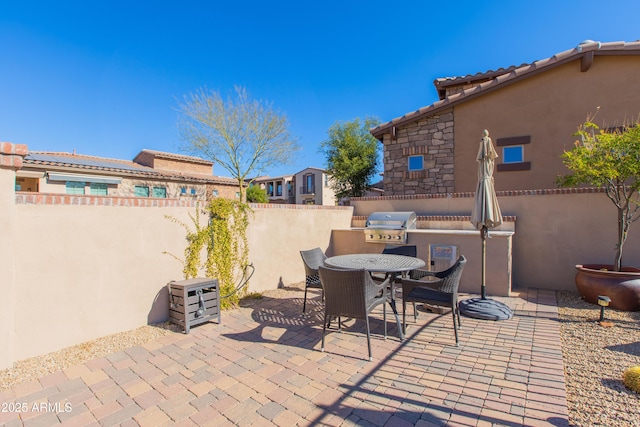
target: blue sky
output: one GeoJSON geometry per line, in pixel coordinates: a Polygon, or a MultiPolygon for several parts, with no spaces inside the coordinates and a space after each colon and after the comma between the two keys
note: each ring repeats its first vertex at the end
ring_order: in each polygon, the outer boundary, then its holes
{"type": "MultiPolygon", "coordinates": [[[[208,1],[21,1],[1,0],[0,11],[0,141],[27,144],[30,150],[60,151],[131,160],[143,148],[179,153],[181,144],[176,127],[178,99],[202,87],[230,94],[235,84],[246,87],[252,97],[267,100],[288,117],[291,131],[302,147],[294,163],[265,171],[272,176],[296,172],[308,166],[325,167],[325,158],[317,150],[332,123],[375,115],[384,122],[437,101],[433,80],[439,77],[466,75],[542,59],[572,48],[587,38],[604,42],[640,40],[640,1],[612,1],[456,2],[406,1],[208,1]]],[[[228,177],[229,173],[214,166],[215,174],[228,177]]]]}

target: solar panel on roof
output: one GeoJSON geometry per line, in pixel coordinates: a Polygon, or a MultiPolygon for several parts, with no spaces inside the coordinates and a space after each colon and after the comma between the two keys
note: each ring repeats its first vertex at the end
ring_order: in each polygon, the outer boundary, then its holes
{"type": "Polygon", "coordinates": [[[127,170],[136,171],[150,171],[150,168],[133,164],[106,159],[94,159],[83,157],[64,156],[52,154],[34,153],[29,153],[26,159],[42,162],[61,163],[73,165],[94,167],[98,168],[127,170]]]}

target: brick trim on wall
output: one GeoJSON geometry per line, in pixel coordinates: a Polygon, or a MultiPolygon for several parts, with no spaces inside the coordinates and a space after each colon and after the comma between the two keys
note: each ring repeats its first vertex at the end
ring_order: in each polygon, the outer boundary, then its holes
{"type": "MultiPolygon", "coordinates": [[[[514,190],[496,191],[497,197],[521,196],[544,195],[580,194],[585,193],[604,193],[606,189],[595,187],[581,187],[579,188],[538,189],[526,190],[514,190]]],[[[384,196],[366,197],[353,198],[352,200],[372,201],[375,200],[404,200],[425,199],[448,198],[471,198],[475,197],[475,192],[461,192],[459,193],[422,194],[410,195],[384,196]]]]}
{"type": "Polygon", "coordinates": [[[8,168],[16,170],[21,168],[23,164],[23,160],[26,156],[28,152],[28,148],[27,145],[21,144],[15,144],[7,142],[0,142],[0,168],[8,168]]]}
{"type": "Polygon", "coordinates": [[[195,207],[197,202],[194,198],[169,199],[148,198],[136,197],[104,196],[84,195],[50,194],[44,193],[22,192],[16,192],[15,200],[16,204],[25,205],[33,204],[36,205],[65,205],[131,207],[195,207]]]}
{"type": "Polygon", "coordinates": [[[353,209],[349,206],[320,205],[291,204],[281,203],[249,203],[250,208],[268,209],[307,210],[348,210],[353,209]]]}
{"type": "MultiPolygon", "coordinates": [[[[416,215],[416,222],[427,221],[454,221],[471,222],[471,215],[416,215]]],[[[502,215],[503,222],[516,222],[516,216],[512,215],[502,215]]],[[[366,221],[368,217],[361,215],[356,216],[352,216],[354,221],[366,221]]]]}

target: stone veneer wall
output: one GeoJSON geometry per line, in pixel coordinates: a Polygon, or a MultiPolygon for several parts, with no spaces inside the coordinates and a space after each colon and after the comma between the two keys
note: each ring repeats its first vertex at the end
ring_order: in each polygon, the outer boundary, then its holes
{"type": "Polygon", "coordinates": [[[396,138],[389,134],[384,135],[383,141],[384,157],[384,177],[383,182],[385,195],[405,195],[450,193],[454,192],[454,119],[453,110],[451,109],[440,114],[424,119],[401,128],[396,129],[396,138]],[[408,172],[408,155],[424,155],[424,170],[408,172]]]}

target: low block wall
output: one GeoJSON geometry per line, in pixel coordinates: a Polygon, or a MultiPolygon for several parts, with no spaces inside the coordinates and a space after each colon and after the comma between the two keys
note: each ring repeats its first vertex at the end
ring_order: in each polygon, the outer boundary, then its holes
{"type": "MultiPolygon", "coordinates": [[[[617,237],[617,215],[612,203],[600,189],[583,188],[579,189],[561,189],[496,192],[503,215],[517,218],[513,239],[512,288],[525,288],[529,287],[558,290],[575,290],[575,265],[586,263],[613,263],[617,237]]],[[[409,197],[394,196],[390,197],[353,199],[351,203],[357,216],[366,216],[375,211],[415,211],[417,215],[430,216],[451,216],[470,215],[473,203],[473,193],[458,193],[445,195],[424,195],[409,197]]],[[[624,249],[623,264],[638,266],[640,258],[640,224],[634,222],[624,249]]],[[[480,256],[480,250],[473,250],[464,253],[471,262],[480,256]]]]}
{"type": "MultiPolygon", "coordinates": [[[[417,257],[427,261],[429,257],[429,245],[447,245],[456,246],[461,254],[467,258],[467,263],[464,269],[460,284],[460,292],[479,294],[481,287],[481,243],[478,231],[466,230],[423,230],[409,230],[407,245],[417,245],[417,257]]],[[[511,292],[511,249],[511,237],[513,233],[509,231],[497,231],[490,234],[491,238],[487,240],[486,275],[486,287],[488,295],[501,296],[509,296],[511,292]]],[[[366,243],[363,230],[334,230],[333,235],[335,255],[354,253],[381,253],[385,245],[381,243],[366,243]]]]}
{"type": "MultiPolygon", "coordinates": [[[[187,244],[185,228],[167,218],[172,217],[188,225],[193,225],[189,215],[195,214],[196,206],[194,199],[146,199],[127,197],[78,196],[14,193],[15,171],[0,168],[0,223],[3,227],[3,238],[0,242],[0,288],[5,304],[0,313],[0,334],[1,340],[0,369],[8,367],[15,361],[54,351],[107,335],[168,320],[168,281],[183,279],[182,264],[165,252],[181,257],[187,244]]],[[[304,281],[304,271],[299,250],[316,247],[331,251],[333,228],[350,228],[353,207],[337,207],[269,205],[252,205],[254,212],[248,231],[250,258],[257,269],[250,283],[250,291],[262,291],[304,281]]]]}

